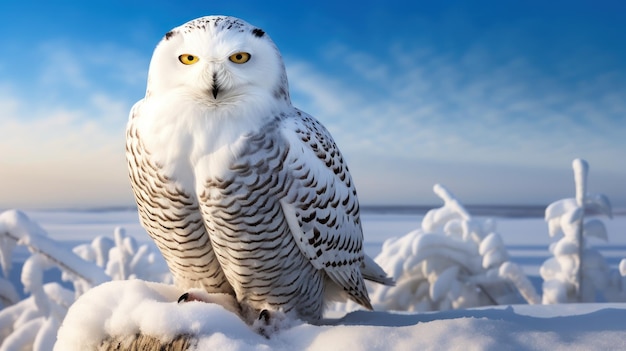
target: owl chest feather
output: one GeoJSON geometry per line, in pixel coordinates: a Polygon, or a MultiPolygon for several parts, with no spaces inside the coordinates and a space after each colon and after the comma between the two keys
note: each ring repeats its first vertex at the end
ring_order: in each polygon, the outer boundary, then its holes
{"type": "MultiPolygon", "coordinates": [[[[294,308],[312,296],[321,296],[323,276],[305,257],[298,248],[282,209],[280,199],[292,196],[294,181],[289,167],[291,163],[289,142],[281,137],[280,126],[286,115],[279,115],[264,123],[233,123],[226,119],[191,121],[181,119],[167,123],[136,124],[146,146],[146,157],[150,158],[169,183],[168,187],[176,188],[188,195],[195,205],[207,235],[206,247],[210,247],[226,279],[239,299],[259,308],[268,305],[281,306],[287,310],[294,308]],[[308,291],[302,295],[293,295],[293,291],[308,291]],[[302,276],[313,277],[303,281],[302,276]]],[[[175,262],[187,262],[188,249],[183,249],[181,257],[177,256],[170,266],[176,266],[175,262]]],[[[310,299],[314,305],[298,309],[319,311],[320,298],[310,299]]],[[[172,250],[166,242],[161,249],[172,250]]]]}
{"type": "Polygon", "coordinates": [[[241,153],[247,142],[247,136],[256,132],[258,128],[254,123],[244,123],[245,119],[230,119],[215,115],[201,115],[193,118],[182,118],[170,120],[165,123],[155,122],[144,127],[144,134],[149,138],[146,142],[147,149],[151,150],[151,156],[160,164],[165,175],[179,183],[180,187],[190,194],[197,195],[204,190],[204,179],[224,176],[241,153]]]}
{"type": "MultiPolygon", "coordinates": [[[[303,282],[298,279],[298,272],[310,272],[314,275],[312,267],[298,249],[281,206],[280,199],[286,197],[292,187],[288,160],[289,148],[286,143],[270,125],[258,132],[243,136],[234,147],[236,150],[226,163],[218,168],[219,172],[198,172],[198,178],[205,180],[198,188],[198,200],[212,244],[226,276],[236,292],[239,299],[250,301],[257,299],[273,304],[282,305],[286,302],[279,292],[295,289],[303,282]]],[[[213,161],[201,163],[208,167],[213,161]]]]}

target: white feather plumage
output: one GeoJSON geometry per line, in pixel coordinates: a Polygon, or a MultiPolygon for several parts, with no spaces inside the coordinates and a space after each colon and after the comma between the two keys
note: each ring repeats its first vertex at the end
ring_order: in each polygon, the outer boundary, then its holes
{"type": "Polygon", "coordinates": [[[130,176],[143,225],[156,242],[167,261],[177,284],[186,289],[201,287],[207,292],[233,293],[243,308],[259,314],[261,310],[292,312],[304,320],[315,322],[320,319],[329,294],[338,290],[367,308],[371,308],[363,278],[392,285],[381,269],[362,250],[363,241],[356,192],[346,165],[330,134],[319,122],[291,105],[284,66],[278,50],[267,34],[243,21],[232,17],[210,16],[191,21],[167,33],[155,50],[150,66],[146,96],[132,108],[127,131],[127,155],[130,176]],[[238,53],[248,54],[250,58],[246,63],[235,63],[228,58],[238,53]],[[184,64],[180,55],[194,55],[194,64],[184,64]]]}

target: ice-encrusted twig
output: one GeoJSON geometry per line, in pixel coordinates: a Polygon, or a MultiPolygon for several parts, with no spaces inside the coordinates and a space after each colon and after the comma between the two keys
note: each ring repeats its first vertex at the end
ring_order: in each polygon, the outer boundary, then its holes
{"type": "Polygon", "coordinates": [[[549,233],[551,237],[563,236],[559,240],[551,245],[550,251],[555,257],[546,261],[542,266],[540,272],[544,282],[543,303],[559,303],[575,301],[584,302],[594,301],[596,290],[603,290],[606,284],[608,269],[603,259],[600,265],[584,261],[595,258],[602,258],[595,250],[587,248],[585,242],[587,238],[594,237],[607,241],[608,237],[604,223],[597,219],[586,220],[585,216],[590,211],[604,214],[611,218],[612,214],[611,204],[605,195],[588,193],[587,188],[589,165],[585,160],[575,159],[572,163],[575,185],[575,197],[559,200],[550,204],[545,210],[545,219],[548,223],[549,233]]]}
{"type": "Polygon", "coordinates": [[[47,237],[46,232],[36,223],[30,220],[27,215],[20,211],[16,210],[9,210],[0,214],[0,237],[8,238],[19,244],[27,247],[31,252],[39,254],[66,272],[75,276],[85,281],[92,286],[98,285],[102,283],[111,280],[101,268],[90,262],[85,261],[70,250],[64,247],[59,245],[53,240],[47,237]]]}
{"type": "Polygon", "coordinates": [[[585,196],[587,192],[587,177],[589,168],[588,163],[584,160],[576,158],[572,164],[574,174],[576,193],[576,201],[580,211],[580,217],[575,221],[576,231],[576,240],[578,244],[578,252],[579,262],[577,272],[576,271],[578,285],[577,288],[577,298],[581,303],[583,299],[582,296],[583,278],[584,280],[583,269],[584,250],[583,235],[583,228],[585,208],[585,196]]]}

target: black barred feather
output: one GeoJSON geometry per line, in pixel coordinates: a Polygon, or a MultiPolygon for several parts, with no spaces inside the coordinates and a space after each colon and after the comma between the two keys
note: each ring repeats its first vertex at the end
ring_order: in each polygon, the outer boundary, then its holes
{"type": "Polygon", "coordinates": [[[233,293],[233,289],[228,282],[209,241],[197,200],[177,187],[173,181],[162,174],[160,166],[150,160],[150,154],[145,148],[137,130],[130,124],[127,133],[126,151],[131,183],[138,207],[141,223],[160,249],[177,284],[185,289],[201,287],[209,292],[222,293],[233,293]]]}

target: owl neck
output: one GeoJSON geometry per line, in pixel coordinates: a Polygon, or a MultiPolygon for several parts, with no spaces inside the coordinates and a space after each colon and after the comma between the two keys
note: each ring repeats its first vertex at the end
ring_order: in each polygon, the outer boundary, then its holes
{"type": "Polygon", "coordinates": [[[235,103],[225,102],[218,102],[214,104],[208,104],[200,107],[205,118],[210,119],[226,120],[227,122],[238,124],[243,123],[251,127],[259,128],[275,116],[281,112],[292,108],[291,103],[288,99],[269,99],[264,96],[250,96],[235,103]]]}
{"type": "MultiPolygon", "coordinates": [[[[179,99],[177,103],[171,103],[172,99],[154,96],[145,99],[142,106],[141,118],[134,121],[140,131],[149,141],[156,150],[163,150],[162,158],[169,159],[183,156],[195,159],[200,155],[209,154],[234,143],[241,137],[259,132],[264,126],[273,121],[279,116],[293,109],[289,101],[281,99],[268,99],[267,96],[250,97],[248,101],[240,101],[236,103],[218,103],[210,104],[203,101],[188,99],[179,99]]],[[[161,161],[168,163],[167,159],[161,161]]]]}

